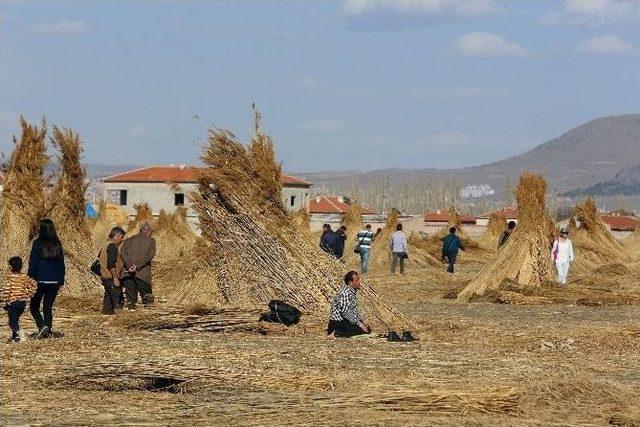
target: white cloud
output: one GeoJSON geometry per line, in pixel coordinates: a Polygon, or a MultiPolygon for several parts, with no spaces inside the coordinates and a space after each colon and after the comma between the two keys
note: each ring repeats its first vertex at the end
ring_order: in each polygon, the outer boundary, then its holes
{"type": "Polygon", "coordinates": [[[497,2],[490,0],[346,0],[343,4],[343,13],[347,16],[355,16],[373,12],[386,11],[405,13],[416,13],[424,15],[437,15],[448,14],[463,17],[471,17],[487,15],[494,13],[498,10],[497,2]]]}
{"type": "Polygon", "coordinates": [[[586,39],[576,45],[574,50],[577,52],[589,54],[625,54],[630,53],[634,50],[632,45],[623,41],[616,34],[612,34],[606,36],[586,39]]]}
{"type": "Polygon", "coordinates": [[[79,20],[63,20],[55,22],[37,24],[31,27],[30,31],[35,34],[48,35],[79,35],[86,34],[89,29],[85,21],[79,20]]]}
{"type": "Polygon", "coordinates": [[[464,57],[477,58],[499,58],[503,57],[512,58],[524,57],[529,55],[529,52],[523,47],[517,43],[509,41],[502,37],[497,35],[484,32],[474,32],[461,37],[455,41],[455,47],[458,54],[464,57]]]}
{"type": "Polygon", "coordinates": [[[599,26],[609,23],[636,23],[640,22],[640,0],[565,0],[561,7],[554,9],[547,13],[543,19],[544,23],[555,25],[562,24],[599,26]]]}
{"type": "Polygon", "coordinates": [[[340,119],[326,118],[328,119],[317,119],[306,122],[300,125],[299,129],[306,132],[319,133],[324,133],[343,132],[350,129],[350,127],[347,123],[340,119]]]}
{"type": "Polygon", "coordinates": [[[136,140],[142,138],[152,135],[152,129],[148,126],[142,123],[137,123],[132,125],[125,129],[125,133],[128,138],[136,140]]]}
{"type": "Polygon", "coordinates": [[[456,86],[458,87],[436,88],[429,88],[415,91],[414,94],[415,98],[422,100],[426,99],[430,100],[447,101],[478,99],[503,99],[508,98],[510,94],[507,90],[495,88],[469,87],[467,86],[456,86]]]}

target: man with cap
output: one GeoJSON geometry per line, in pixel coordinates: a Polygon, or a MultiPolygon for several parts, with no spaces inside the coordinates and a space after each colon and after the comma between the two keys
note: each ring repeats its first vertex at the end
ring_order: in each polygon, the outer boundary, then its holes
{"type": "Polygon", "coordinates": [[[145,221],[141,223],[139,233],[125,240],[122,244],[121,249],[121,253],[123,265],[122,274],[122,281],[125,289],[126,303],[126,307],[131,310],[136,308],[137,299],[139,293],[141,298],[143,305],[147,306],[153,302],[152,285],[152,262],[156,252],[156,242],[152,236],[152,229],[148,222],[145,221]]]}

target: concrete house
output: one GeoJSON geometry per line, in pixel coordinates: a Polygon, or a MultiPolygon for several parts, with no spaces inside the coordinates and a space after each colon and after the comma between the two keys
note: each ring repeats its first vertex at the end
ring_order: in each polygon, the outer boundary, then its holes
{"type": "Polygon", "coordinates": [[[504,207],[504,208],[490,212],[486,212],[476,218],[476,225],[486,226],[488,225],[490,217],[493,213],[506,219],[507,222],[513,221],[517,223],[518,222],[517,209],[514,207],[504,207]]]}
{"type": "MultiPolygon", "coordinates": [[[[103,197],[109,202],[119,206],[130,216],[136,215],[134,205],[141,203],[148,203],[154,215],[158,215],[161,209],[168,213],[174,212],[177,207],[187,206],[187,217],[195,218],[195,212],[191,208],[188,193],[197,191],[198,185],[195,172],[199,169],[193,166],[177,165],[168,165],[166,166],[151,166],[133,170],[108,177],[103,180],[103,197]]],[[[302,209],[308,209],[310,184],[303,180],[288,175],[282,174],[281,178],[283,186],[282,199],[284,206],[291,211],[296,211],[302,209]]]]}
{"type": "MultiPolygon", "coordinates": [[[[312,222],[333,223],[338,223],[342,221],[342,216],[348,212],[350,204],[348,198],[338,196],[326,195],[320,195],[311,199],[309,206],[309,210],[312,222]]],[[[363,221],[368,222],[366,221],[372,222],[379,214],[375,211],[369,208],[363,207],[362,212],[363,221]]]]}

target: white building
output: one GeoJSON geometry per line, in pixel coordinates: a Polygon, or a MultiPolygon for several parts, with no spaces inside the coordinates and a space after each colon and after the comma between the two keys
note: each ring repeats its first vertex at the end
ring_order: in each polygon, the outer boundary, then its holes
{"type": "Polygon", "coordinates": [[[508,222],[513,221],[517,224],[518,220],[517,209],[514,207],[505,207],[495,211],[487,212],[477,217],[476,218],[476,225],[486,226],[488,225],[490,216],[493,215],[497,215],[503,217],[508,222]]]}
{"type": "MultiPolygon", "coordinates": [[[[194,174],[198,168],[192,166],[178,165],[170,165],[166,166],[151,166],[122,173],[105,178],[103,188],[103,196],[106,201],[119,206],[132,217],[136,214],[134,205],[142,203],[148,203],[153,214],[158,215],[161,209],[170,214],[179,206],[187,206],[187,216],[194,219],[196,215],[189,200],[188,193],[198,190],[198,182],[194,174]]],[[[302,209],[308,210],[310,184],[303,180],[288,175],[282,174],[281,178],[283,186],[282,197],[284,206],[291,211],[296,211],[302,209]]]]}

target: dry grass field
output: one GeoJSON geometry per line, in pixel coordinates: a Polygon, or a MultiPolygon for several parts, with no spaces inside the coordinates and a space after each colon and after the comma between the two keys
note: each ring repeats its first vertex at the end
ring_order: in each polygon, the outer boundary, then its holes
{"type": "MultiPolygon", "coordinates": [[[[307,318],[292,328],[255,323],[256,313],[237,314],[232,311],[185,316],[179,318],[218,320],[228,326],[217,332],[178,329],[156,319],[172,317],[162,302],[155,308],[109,317],[99,315],[99,301],[60,297],[53,328],[65,333],[63,338],[2,345],[2,425],[229,425],[608,425],[638,425],[640,390],[638,363],[640,336],[637,304],[584,306],[568,298],[563,303],[499,304],[488,302],[462,303],[442,296],[477,273],[479,265],[463,264],[453,279],[437,269],[410,269],[405,276],[375,273],[365,281],[416,323],[420,341],[394,344],[383,339],[338,339],[323,337],[324,318],[307,318]],[[229,318],[239,319],[235,326],[229,326],[229,318]]],[[[27,313],[22,321],[27,330],[34,330],[27,313]]],[[[2,331],[8,331],[5,316],[1,319],[2,331]]]]}

